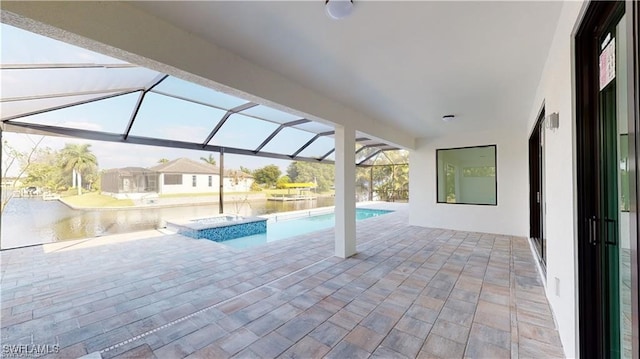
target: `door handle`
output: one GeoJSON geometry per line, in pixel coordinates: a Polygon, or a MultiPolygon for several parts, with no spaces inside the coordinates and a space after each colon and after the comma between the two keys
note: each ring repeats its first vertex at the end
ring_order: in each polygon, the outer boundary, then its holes
{"type": "Polygon", "coordinates": [[[618,230],[617,221],[613,219],[603,219],[603,220],[605,227],[605,239],[604,243],[608,245],[617,245],[618,235],[618,230]],[[613,239],[610,239],[609,232],[610,234],[609,227],[610,224],[613,224],[613,239]]]}
{"type": "Polygon", "coordinates": [[[589,233],[588,238],[588,243],[594,246],[598,244],[597,237],[597,221],[598,221],[597,217],[593,216],[589,218],[588,219],[588,229],[589,233]]]}

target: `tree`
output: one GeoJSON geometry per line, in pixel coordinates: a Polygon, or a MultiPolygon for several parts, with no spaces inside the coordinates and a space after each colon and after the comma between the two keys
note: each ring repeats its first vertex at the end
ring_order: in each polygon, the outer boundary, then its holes
{"type": "Polygon", "coordinates": [[[373,190],[371,178],[373,167],[356,167],[356,192],[359,200],[369,200],[369,193],[373,190]]]}
{"type": "Polygon", "coordinates": [[[30,186],[44,188],[54,191],[61,189],[65,187],[64,172],[59,163],[60,153],[49,148],[39,149],[32,157],[32,161],[26,172],[25,186],[30,186]]]}
{"type": "MultiPolygon", "coordinates": [[[[21,152],[12,147],[5,139],[2,144],[2,154],[6,157],[2,159],[4,163],[4,171],[2,174],[2,180],[6,179],[9,172],[13,165],[19,163],[21,164],[21,169],[17,177],[13,181],[11,187],[13,190],[16,186],[17,182],[25,173],[29,168],[31,166],[33,157],[42,141],[44,140],[44,135],[34,142],[29,136],[29,138],[34,145],[33,146],[28,153],[21,152]]],[[[0,214],[4,212],[5,208],[13,197],[13,191],[10,193],[5,193],[5,191],[0,190],[1,194],[0,209],[0,214]]]]}
{"type": "Polygon", "coordinates": [[[404,200],[408,199],[409,170],[408,161],[408,151],[389,151],[371,160],[371,166],[356,168],[356,189],[360,200],[368,198],[370,191],[374,191],[377,195],[379,199],[386,201],[399,199],[404,200]]]}
{"type": "Polygon", "coordinates": [[[409,172],[408,159],[408,151],[389,151],[384,153],[384,157],[380,156],[373,162],[373,186],[379,198],[386,201],[400,199],[404,200],[408,199],[409,172]]]}
{"type": "Polygon", "coordinates": [[[88,174],[85,178],[87,184],[86,188],[92,191],[97,191],[101,189],[101,173],[96,172],[92,172],[88,174]]]}
{"type": "Polygon", "coordinates": [[[260,184],[264,184],[268,187],[273,187],[276,183],[281,174],[281,171],[278,166],[272,164],[266,166],[262,168],[256,169],[253,173],[254,178],[255,182],[260,184]]]}
{"type": "Polygon", "coordinates": [[[250,175],[254,174],[252,173],[254,172],[250,169],[246,167],[242,166],[240,166],[240,171],[250,175]]]}
{"type": "Polygon", "coordinates": [[[158,164],[164,164],[169,162],[169,160],[165,158],[162,158],[158,160],[158,164]]]}
{"type": "Polygon", "coordinates": [[[211,154],[209,154],[208,157],[200,157],[201,160],[209,164],[214,166],[216,165],[216,161],[213,155],[211,154]]]}
{"type": "Polygon", "coordinates": [[[253,182],[252,183],[250,189],[253,192],[257,192],[262,191],[262,189],[259,184],[258,185],[255,181],[253,182]]]}
{"type": "Polygon", "coordinates": [[[287,174],[290,178],[292,182],[309,182],[316,183],[318,191],[326,191],[333,187],[335,180],[334,166],[330,164],[317,163],[298,161],[294,161],[287,167],[287,174]]]}
{"type": "Polygon", "coordinates": [[[276,184],[276,188],[285,188],[284,184],[291,183],[291,182],[290,178],[286,175],[284,175],[277,180],[276,184]]]}
{"type": "MultiPolygon", "coordinates": [[[[81,182],[81,176],[93,173],[97,170],[98,162],[96,157],[90,150],[91,144],[65,144],[65,146],[61,151],[61,165],[64,171],[67,173],[74,171],[80,174],[79,179],[81,182]]],[[[78,194],[81,194],[81,183],[78,183],[78,194]]]]}

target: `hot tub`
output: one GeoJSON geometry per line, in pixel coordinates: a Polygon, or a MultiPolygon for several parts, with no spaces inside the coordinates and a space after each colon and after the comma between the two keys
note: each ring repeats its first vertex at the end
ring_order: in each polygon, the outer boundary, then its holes
{"type": "Polygon", "coordinates": [[[244,217],[232,215],[222,215],[218,216],[180,221],[167,220],[167,228],[173,230],[182,235],[197,239],[208,239],[218,242],[258,234],[266,233],[267,229],[267,218],[255,217],[244,217]]]}

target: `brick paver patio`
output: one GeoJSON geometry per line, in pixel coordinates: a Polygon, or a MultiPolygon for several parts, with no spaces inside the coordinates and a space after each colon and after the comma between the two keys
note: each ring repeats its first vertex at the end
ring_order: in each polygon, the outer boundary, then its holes
{"type": "Polygon", "coordinates": [[[407,205],[380,204],[373,207],[393,207],[397,212],[357,223],[358,255],[345,260],[333,257],[333,231],[328,230],[244,250],[232,249],[218,243],[172,235],[159,235],[142,239],[116,240],[100,239],[3,251],[1,255],[1,336],[3,346],[16,344],[59,345],[60,352],[49,356],[68,358],[98,352],[102,358],[124,357],[191,358],[256,357],[349,358],[364,357],[397,358],[430,357],[516,358],[563,357],[563,351],[527,240],[523,238],[407,226],[407,205]]]}

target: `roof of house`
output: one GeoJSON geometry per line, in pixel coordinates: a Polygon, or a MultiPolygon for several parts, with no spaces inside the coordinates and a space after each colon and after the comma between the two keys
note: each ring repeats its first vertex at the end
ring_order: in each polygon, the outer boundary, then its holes
{"type": "Polygon", "coordinates": [[[150,168],[151,170],[156,171],[162,173],[173,173],[175,174],[179,173],[186,174],[219,174],[219,170],[217,167],[205,162],[200,162],[196,161],[186,158],[179,158],[174,160],[173,160],[166,163],[160,164],[150,168]]]}
{"type": "Polygon", "coordinates": [[[127,175],[140,174],[151,173],[155,171],[146,168],[140,167],[125,167],[123,168],[118,168],[108,169],[103,172],[106,173],[118,173],[122,175],[127,175]]]}
{"type": "Polygon", "coordinates": [[[254,177],[252,175],[239,170],[231,169],[227,170],[225,170],[225,177],[230,178],[240,178],[245,179],[245,178],[249,179],[254,177]]]}

